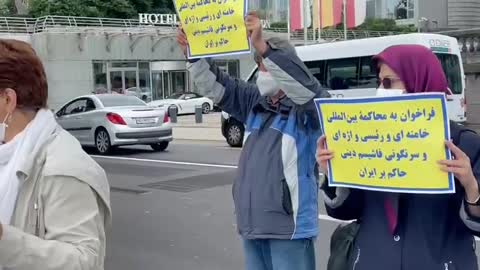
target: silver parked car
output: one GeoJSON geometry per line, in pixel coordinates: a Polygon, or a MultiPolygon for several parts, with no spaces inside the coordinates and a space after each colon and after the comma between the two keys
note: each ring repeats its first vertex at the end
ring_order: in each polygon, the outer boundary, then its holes
{"type": "Polygon", "coordinates": [[[134,145],[138,144],[149,145],[156,151],[165,151],[172,139],[172,127],[167,113],[164,109],[151,107],[137,97],[133,96],[114,94],[101,94],[99,95],[90,95],[79,97],[69,102],[56,112],[57,122],[65,129],[78,139],[83,146],[94,146],[100,154],[107,154],[115,147],[125,145],[134,145]]]}

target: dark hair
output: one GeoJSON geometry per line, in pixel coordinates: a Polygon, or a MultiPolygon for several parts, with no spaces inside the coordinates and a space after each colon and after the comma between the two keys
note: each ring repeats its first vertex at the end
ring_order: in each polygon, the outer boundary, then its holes
{"type": "Polygon", "coordinates": [[[48,91],[48,85],[44,68],[42,63],[32,47],[28,43],[21,41],[9,39],[0,39],[0,91],[10,88],[16,92],[17,98],[17,107],[31,109],[39,109],[47,107],[48,91]]]}

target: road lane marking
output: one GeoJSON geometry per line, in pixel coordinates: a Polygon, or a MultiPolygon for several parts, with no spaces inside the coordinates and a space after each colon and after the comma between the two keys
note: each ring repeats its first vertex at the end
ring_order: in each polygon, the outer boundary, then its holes
{"type": "MultiPolygon", "coordinates": [[[[318,218],[321,220],[334,222],[337,223],[348,223],[353,221],[354,220],[350,221],[345,221],[336,219],[331,217],[327,215],[321,214],[319,214],[318,218]]],[[[480,241],[480,238],[475,236],[475,240],[477,241],[480,241]]]]}
{"type": "MultiPolygon", "coordinates": [[[[115,160],[132,161],[145,162],[165,164],[180,165],[193,166],[206,167],[221,168],[236,169],[238,166],[230,165],[214,164],[202,163],[186,162],[174,161],[162,160],[144,159],[136,158],[118,157],[104,156],[92,155],[93,158],[115,160]]],[[[319,214],[318,218],[321,220],[339,223],[347,223],[350,221],[344,221],[332,218],[327,215],[319,214]]],[[[476,241],[480,241],[480,238],[476,237],[475,238],[476,241]]]]}
{"type": "Polygon", "coordinates": [[[192,166],[205,167],[222,168],[231,169],[235,169],[238,167],[233,165],[214,164],[202,163],[186,162],[176,161],[162,160],[146,159],[136,158],[118,157],[104,156],[92,155],[93,158],[111,160],[135,161],[140,162],[158,163],[163,164],[181,165],[192,166]]]}

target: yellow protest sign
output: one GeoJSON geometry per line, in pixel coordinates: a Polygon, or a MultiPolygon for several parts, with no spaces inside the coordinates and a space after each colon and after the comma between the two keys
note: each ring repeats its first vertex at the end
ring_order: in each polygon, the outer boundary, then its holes
{"type": "Polygon", "coordinates": [[[322,128],[327,138],[327,148],[334,152],[334,157],[329,163],[329,185],[362,189],[406,193],[455,193],[454,176],[441,170],[436,161],[450,159],[451,155],[445,145],[445,140],[450,139],[450,131],[444,94],[413,94],[393,97],[382,97],[343,99],[315,99],[322,128]]]}
{"type": "Polygon", "coordinates": [[[188,55],[189,58],[197,58],[244,53],[250,52],[250,43],[248,39],[244,19],[247,8],[247,0],[175,0],[175,5],[183,28],[189,42],[188,55]]]}

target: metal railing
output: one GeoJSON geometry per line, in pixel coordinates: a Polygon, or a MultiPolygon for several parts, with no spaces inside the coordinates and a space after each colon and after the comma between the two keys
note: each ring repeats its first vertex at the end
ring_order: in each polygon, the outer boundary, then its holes
{"type": "MultiPolygon", "coordinates": [[[[171,33],[176,25],[156,24],[143,24],[137,19],[123,19],[105,18],[83,17],[61,16],[44,16],[46,17],[34,18],[4,17],[0,17],[0,33],[26,33],[28,34],[46,32],[66,33],[77,32],[84,32],[89,30],[99,32],[115,32],[142,33],[146,32],[167,33],[171,33]]],[[[344,32],[341,30],[322,30],[320,38],[318,32],[311,29],[306,32],[309,42],[320,40],[319,38],[331,41],[344,40],[344,32]]],[[[347,33],[347,39],[358,39],[372,37],[377,37],[400,34],[395,32],[368,31],[350,30],[347,33]]],[[[290,32],[290,38],[293,40],[304,41],[304,30],[290,32]]],[[[287,34],[287,29],[283,28],[268,28],[266,31],[277,33],[283,33],[287,34]]]]}
{"type": "MultiPolygon", "coordinates": [[[[344,40],[345,34],[343,30],[323,29],[320,34],[317,30],[309,29],[306,31],[307,36],[307,40],[309,41],[322,39],[331,41],[344,40]]],[[[395,35],[402,34],[398,32],[382,31],[374,31],[352,30],[347,30],[347,40],[356,39],[360,39],[374,37],[378,37],[395,35]]],[[[304,40],[305,34],[306,33],[302,30],[298,31],[294,31],[290,33],[290,38],[293,40],[297,40],[299,41],[304,40]]],[[[266,30],[277,33],[286,33],[289,31],[284,28],[271,28],[266,30]]]]}
{"type": "Polygon", "coordinates": [[[450,36],[455,37],[463,37],[476,36],[480,36],[480,28],[471,28],[467,29],[461,29],[447,30],[435,32],[438,34],[441,34],[450,36]]]}
{"type": "Polygon", "coordinates": [[[157,29],[161,28],[168,29],[172,29],[175,25],[155,24],[141,24],[138,19],[125,19],[103,18],[84,17],[62,16],[44,16],[46,17],[34,18],[2,17],[0,17],[0,33],[28,33],[26,34],[45,32],[69,32],[82,31],[86,29],[94,29],[100,31],[111,31],[133,29],[143,30],[148,29],[157,29]]]}
{"type": "Polygon", "coordinates": [[[34,31],[34,27],[36,20],[37,19],[29,18],[7,17],[0,17],[0,33],[31,33],[34,31]]]}

